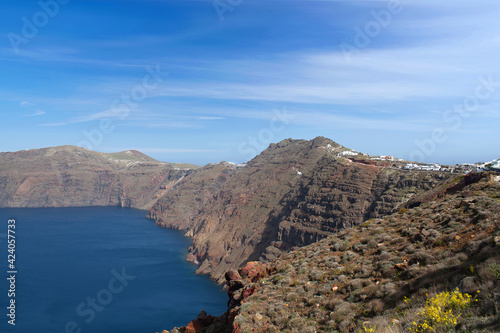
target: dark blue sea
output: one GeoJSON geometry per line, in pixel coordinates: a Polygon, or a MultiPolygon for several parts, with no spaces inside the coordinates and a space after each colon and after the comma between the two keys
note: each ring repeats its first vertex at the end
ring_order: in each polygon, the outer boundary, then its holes
{"type": "Polygon", "coordinates": [[[190,242],[181,232],[161,228],[145,218],[145,211],[114,207],[91,207],[85,208],[0,209],[0,273],[3,278],[0,284],[0,332],[95,333],[153,333],[187,324],[203,310],[218,316],[226,310],[227,294],[205,276],[197,276],[193,265],[185,261],[186,250],[190,242]],[[8,271],[13,271],[9,268],[7,236],[8,220],[15,218],[15,297],[9,297],[10,284],[8,271]],[[15,299],[15,326],[8,324],[9,301],[15,299]]]}

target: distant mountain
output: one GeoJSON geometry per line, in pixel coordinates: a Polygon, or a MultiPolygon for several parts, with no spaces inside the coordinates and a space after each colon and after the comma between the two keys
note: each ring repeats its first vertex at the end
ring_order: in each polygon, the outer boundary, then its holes
{"type": "Polygon", "coordinates": [[[134,150],[108,154],[96,152],[73,146],[61,146],[55,147],[14,152],[0,153],[0,207],[58,207],[81,206],[119,206],[149,209],[163,193],[180,180],[192,169],[198,167],[191,165],[179,165],[160,162],[140,152],[134,150]]]}
{"type": "Polygon", "coordinates": [[[104,154],[106,156],[111,159],[118,160],[134,161],[145,162],[154,162],[159,163],[159,161],[136,150],[126,150],[128,151],[124,151],[116,153],[112,153],[104,154]]]}
{"type": "Polygon", "coordinates": [[[365,158],[346,158],[338,155],[348,149],[326,138],[320,137],[310,141],[288,139],[272,145],[243,167],[227,163],[209,165],[193,171],[162,196],[149,212],[148,217],[156,220],[159,225],[183,230],[193,239],[189,259],[199,265],[198,273],[207,274],[219,282],[223,282],[224,274],[228,269],[241,267],[248,260],[273,260],[293,247],[311,244],[343,229],[357,225],[367,220],[391,214],[415,195],[432,188],[451,177],[451,173],[435,172],[412,172],[395,167],[395,162],[375,162],[365,158]]]}

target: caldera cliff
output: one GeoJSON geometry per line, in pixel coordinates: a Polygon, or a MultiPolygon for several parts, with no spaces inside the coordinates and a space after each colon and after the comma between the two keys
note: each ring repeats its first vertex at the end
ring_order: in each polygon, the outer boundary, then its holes
{"type": "Polygon", "coordinates": [[[194,240],[189,250],[189,259],[199,265],[197,273],[208,274],[221,284],[224,280],[226,270],[241,267],[245,262],[254,260],[267,261],[275,259],[295,246],[304,246],[320,240],[336,232],[359,224],[367,220],[390,214],[415,195],[431,189],[451,176],[448,172],[411,172],[404,170],[392,162],[375,162],[366,158],[349,159],[339,156],[346,148],[326,138],[319,137],[310,141],[288,139],[273,145],[245,165],[240,166],[229,163],[212,164],[191,172],[160,198],[149,211],[148,216],[162,226],[183,230],[194,240]]]}
{"type": "Polygon", "coordinates": [[[73,146],[55,147],[14,152],[0,153],[0,207],[64,207],[87,206],[118,206],[148,209],[155,203],[158,198],[189,173],[189,169],[196,166],[171,164],[157,161],[137,151],[129,151],[108,154],[96,152],[73,146]]]}

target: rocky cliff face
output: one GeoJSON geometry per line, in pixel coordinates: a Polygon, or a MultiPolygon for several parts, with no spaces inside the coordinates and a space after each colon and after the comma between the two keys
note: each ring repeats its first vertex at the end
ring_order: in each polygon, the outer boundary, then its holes
{"type": "Polygon", "coordinates": [[[444,185],[415,196],[409,207],[382,218],[374,218],[352,228],[345,229],[318,242],[293,250],[274,261],[266,263],[250,262],[237,271],[229,270],[225,276],[229,297],[228,311],[220,317],[212,317],[203,313],[183,329],[174,328],[170,333],[189,332],[235,333],[252,332],[494,332],[500,332],[498,307],[500,298],[500,177],[491,173],[463,175],[444,185]]]}
{"type": "Polygon", "coordinates": [[[185,176],[189,172],[172,164],[159,162],[137,151],[130,151],[109,154],[99,153],[72,146],[57,147],[8,153],[0,153],[0,207],[60,207],[83,206],[118,206],[148,209],[154,204],[159,197],[185,176]]]}
{"type": "Polygon", "coordinates": [[[337,155],[344,147],[328,139],[320,137],[310,141],[302,140],[286,140],[272,145],[244,167],[238,167],[228,163],[207,166],[191,173],[170,190],[150,209],[148,216],[156,220],[159,225],[185,230],[187,235],[193,239],[189,259],[200,265],[197,273],[208,274],[219,282],[223,282],[223,275],[228,269],[241,267],[246,261],[253,260],[269,261],[274,259],[294,246],[304,246],[322,239],[335,232],[361,223],[366,220],[390,214],[414,195],[430,189],[451,175],[443,173],[410,172],[395,168],[390,164],[373,165],[355,162],[337,155]]]}
{"type": "Polygon", "coordinates": [[[162,226],[184,230],[193,241],[188,258],[199,265],[198,273],[207,274],[219,282],[223,282],[223,275],[228,269],[241,267],[248,260],[270,261],[296,246],[304,246],[322,239],[335,232],[390,213],[417,194],[430,189],[451,175],[446,173],[410,172],[399,169],[388,163],[338,157],[338,153],[347,149],[333,141],[320,137],[313,140],[285,140],[271,146],[243,167],[224,162],[199,168],[162,163],[136,151],[108,154],[93,152],[77,147],[67,146],[0,154],[0,207],[26,207],[119,206],[149,209],[148,216],[162,226]]]}

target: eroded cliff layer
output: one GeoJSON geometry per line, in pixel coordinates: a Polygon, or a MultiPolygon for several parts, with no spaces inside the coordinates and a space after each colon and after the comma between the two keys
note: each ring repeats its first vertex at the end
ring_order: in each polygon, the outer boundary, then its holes
{"type": "Polygon", "coordinates": [[[155,219],[159,225],[185,230],[187,235],[193,239],[189,259],[199,264],[198,273],[209,274],[217,281],[222,282],[224,273],[229,269],[236,268],[250,260],[272,260],[292,247],[308,245],[342,229],[359,224],[366,220],[390,214],[414,195],[435,187],[439,182],[449,178],[451,174],[434,172],[408,172],[395,167],[390,163],[380,163],[376,165],[355,162],[337,155],[346,149],[333,141],[320,137],[313,140],[285,140],[271,146],[243,167],[227,163],[206,166],[191,173],[164,195],[149,211],[148,217],[155,219]]]}
{"type": "Polygon", "coordinates": [[[192,167],[185,165],[177,165],[159,162],[137,151],[130,151],[108,154],[95,152],[72,146],[61,146],[57,147],[30,150],[8,153],[0,153],[0,207],[65,207],[88,206],[118,206],[148,209],[155,203],[158,198],[166,192],[189,172],[187,168],[192,167]]]}
{"type": "Polygon", "coordinates": [[[445,185],[416,196],[410,207],[384,217],[372,219],[307,246],[296,249],[269,263],[249,262],[242,269],[228,271],[225,275],[229,298],[228,311],[220,317],[208,316],[204,311],[184,329],[173,328],[170,333],[188,332],[194,328],[200,332],[349,332],[500,332],[498,308],[500,294],[500,177],[492,173],[479,173],[457,177],[445,185]]]}

